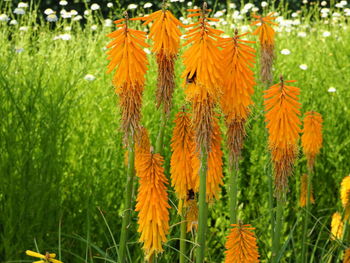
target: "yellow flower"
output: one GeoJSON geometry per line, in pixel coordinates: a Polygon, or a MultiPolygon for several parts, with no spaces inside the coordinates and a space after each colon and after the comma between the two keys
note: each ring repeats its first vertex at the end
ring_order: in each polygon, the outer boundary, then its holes
{"type": "Polygon", "coordinates": [[[30,250],[26,250],[26,255],[33,257],[39,258],[43,260],[35,261],[32,263],[49,263],[47,262],[56,263],[62,263],[64,262],[54,259],[56,256],[56,254],[52,253],[48,253],[47,251],[45,255],[39,254],[41,253],[34,252],[30,250]]]}
{"type": "Polygon", "coordinates": [[[350,176],[345,176],[341,183],[341,190],[340,188],[341,195],[341,199],[343,207],[345,210],[345,219],[348,219],[350,214],[350,176]]]}
{"type": "Polygon", "coordinates": [[[331,224],[331,239],[333,240],[337,239],[341,239],[343,232],[343,224],[342,220],[341,215],[339,212],[335,212],[332,217],[331,224]]]}

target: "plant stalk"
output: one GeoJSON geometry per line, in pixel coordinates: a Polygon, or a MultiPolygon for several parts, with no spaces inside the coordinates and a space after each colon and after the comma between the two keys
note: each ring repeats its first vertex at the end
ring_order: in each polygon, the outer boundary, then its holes
{"type": "Polygon", "coordinates": [[[207,165],[207,161],[208,153],[206,147],[201,147],[200,162],[201,163],[199,175],[200,176],[199,195],[199,210],[198,227],[197,242],[199,246],[196,250],[196,263],[203,263],[205,254],[205,248],[207,221],[207,216],[208,210],[207,212],[206,191],[206,185],[207,165]]]}
{"type": "Polygon", "coordinates": [[[125,196],[125,201],[124,205],[125,209],[122,223],[122,227],[120,236],[119,249],[119,258],[121,263],[124,263],[126,259],[126,248],[128,229],[130,222],[131,213],[132,207],[132,201],[133,183],[135,174],[134,161],[135,157],[134,146],[134,140],[132,136],[129,136],[128,141],[128,157],[127,178],[127,182],[125,196]]]}
{"type": "Polygon", "coordinates": [[[237,214],[238,186],[238,177],[239,173],[238,164],[236,164],[232,163],[230,168],[231,172],[231,174],[229,180],[229,191],[230,189],[229,196],[229,208],[230,220],[230,224],[237,224],[237,214]]]}
{"type": "Polygon", "coordinates": [[[302,263],[306,263],[307,261],[307,257],[308,253],[307,251],[308,247],[307,242],[307,232],[308,228],[311,203],[311,190],[312,176],[313,174],[312,169],[309,169],[309,171],[307,183],[307,193],[306,206],[304,218],[303,234],[302,241],[302,256],[301,254],[302,263]]]}
{"type": "Polygon", "coordinates": [[[285,197],[281,196],[283,197],[278,198],[276,204],[276,219],[275,226],[273,243],[272,252],[272,261],[273,263],[277,263],[279,261],[278,256],[280,250],[281,244],[281,234],[282,228],[283,208],[283,198],[285,197]]]}
{"type": "Polygon", "coordinates": [[[167,114],[163,109],[161,116],[160,128],[159,131],[158,136],[156,141],[156,145],[155,152],[156,153],[162,154],[163,149],[164,133],[167,120],[167,114]]]}
{"type": "Polygon", "coordinates": [[[180,232],[180,258],[179,262],[181,263],[185,263],[186,253],[186,227],[187,223],[185,219],[184,213],[182,213],[181,217],[180,232]]]}

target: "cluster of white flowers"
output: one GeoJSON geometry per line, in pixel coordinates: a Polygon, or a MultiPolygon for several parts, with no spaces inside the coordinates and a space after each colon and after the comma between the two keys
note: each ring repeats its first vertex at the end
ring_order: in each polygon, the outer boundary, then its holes
{"type": "Polygon", "coordinates": [[[129,4],[127,8],[127,9],[132,10],[137,8],[139,6],[135,4],[129,4]]]}
{"type": "Polygon", "coordinates": [[[105,19],[104,22],[104,26],[107,27],[112,27],[113,25],[113,21],[110,19],[105,19]]]}
{"type": "Polygon", "coordinates": [[[6,22],[10,20],[8,16],[5,14],[0,14],[0,22],[6,22]]]}
{"type": "Polygon", "coordinates": [[[93,3],[90,8],[91,8],[91,10],[95,11],[100,9],[100,7],[97,3],[93,3]]]}
{"type": "Polygon", "coordinates": [[[59,35],[54,37],[53,40],[62,40],[67,41],[72,39],[70,38],[72,38],[70,34],[64,33],[66,34],[61,34],[59,35]]]}
{"type": "Polygon", "coordinates": [[[335,7],[339,8],[343,8],[348,4],[347,1],[344,0],[340,1],[341,2],[335,4],[335,7]]]}
{"type": "Polygon", "coordinates": [[[143,7],[145,8],[149,8],[153,6],[153,4],[149,2],[147,3],[145,3],[143,7]]]}

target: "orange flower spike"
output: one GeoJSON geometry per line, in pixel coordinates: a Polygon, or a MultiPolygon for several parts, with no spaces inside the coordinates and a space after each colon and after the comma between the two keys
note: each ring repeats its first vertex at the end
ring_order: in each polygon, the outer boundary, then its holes
{"type": "Polygon", "coordinates": [[[297,156],[297,144],[299,136],[301,123],[299,119],[300,112],[299,111],[301,104],[298,102],[299,88],[286,85],[286,83],[291,83],[296,81],[284,81],[281,76],[281,82],[270,87],[268,90],[264,91],[265,104],[265,119],[269,135],[268,141],[272,156],[272,160],[274,164],[275,184],[275,193],[277,197],[281,197],[281,194],[287,186],[287,181],[292,172],[294,162],[297,156]]]}
{"type": "Polygon", "coordinates": [[[168,210],[170,207],[168,203],[168,196],[166,186],[168,182],[164,174],[164,169],[162,166],[164,161],[162,155],[146,152],[148,153],[143,153],[141,158],[137,158],[135,162],[136,174],[140,178],[136,206],[135,211],[139,212],[138,215],[138,232],[141,233],[139,241],[142,242],[146,260],[147,260],[153,255],[163,251],[162,244],[167,240],[166,236],[169,230],[169,214],[168,210]]]}
{"type": "Polygon", "coordinates": [[[301,138],[303,150],[307,158],[308,166],[311,169],[313,169],[315,158],[318,153],[319,153],[322,146],[323,139],[322,136],[322,124],[323,122],[322,115],[314,111],[306,112],[306,115],[304,119],[304,123],[303,134],[301,138]]]}
{"type": "Polygon", "coordinates": [[[195,147],[194,138],[194,133],[192,129],[191,121],[187,113],[183,110],[176,115],[175,124],[171,145],[172,151],[170,173],[171,171],[172,186],[174,186],[176,194],[181,201],[186,201],[187,197],[189,191],[195,189],[195,184],[193,176],[193,170],[191,161],[193,157],[193,152],[195,147]]]}
{"type": "Polygon", "coordinates": [[[192,27],[185,37],[187,40],[184,45],[193,44],[183,53],[183,60],[185,67],[182,77],[186,79],[191,79],[195,78],[196,85],[208,92],[211,97],[216,98],[219,94],[219,87],[221,87],[222,82],[221,57],[221,53],[218,47],[218,41],[220,34],[224,32],[222,31],[211,28],[208,22],[208,13],[210,10],[206,8],[206,3],[204,3],[202,9],[195,9],[190,11],[197,12],[199,18],[197,23],[191,24],[185,27],[192,27]]]}
{"type": "Polygon", "coordinates": [[[226,249],[225,254],[226,254],[225,259],[225,263],[236,263],[240,262],[249,263],[255,263],[259,262],[259,254],[257,245],[256,238],[253,231],[256,228],[252,228],[250,224],[244,225],[241,223],[237,224],[232,224],[232,229],[231,227],[230,234],[227,236],[227,240],[225,246],[226,249]]]}
{"type": "Polygon", "coordinates": [[[261,45],[265,45],[274,46],[274,38],[275,32],[271,26],[272,25],[278,26],[278,24],[271,21],[276,19],[276,17],[273,17],[274,13],[271,13],[264,17],[253,14],[252,16],[258,20],[254,21],[251,25],[253,26],[258,24],[258,28],[251,34],[258,35],[259,35],[259,38],[261,45]]]}
{"type": "Polygon", "coordinates": [[[123,26],[108,35],[108,37],[114,39],[106,46],[111,50],[107,51],[108,59],[110,62],[108,66],[108,73],[116,69],[113,80],[113,84],[116,86],[117,91],[125,86],[126,84],[130,87],[143,86],[145,81],[145,76],[148,64],[146,54],[142,48],[149,47],[145,42],[147,37],[145,32],[129,28],[128,23],[129,19],[126,12],[125,13],[126,18],[116,21],[118,24],[123,22],[123,26]]]}

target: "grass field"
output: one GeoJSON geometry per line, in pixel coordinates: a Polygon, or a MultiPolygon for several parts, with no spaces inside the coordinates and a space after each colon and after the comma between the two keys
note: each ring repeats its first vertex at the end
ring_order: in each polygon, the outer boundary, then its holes
{"type": "MultiPolygon", "coordinates": [[[[55,252],[63,262],[117,262],[117,251],[123,208],[126,174],[124,160],[123,134],[120,128],[120,111],[110,76],[106,74],[106,44],[110,41],[105,35],[113,29],[97,9],[86,16],[86,23],[83,27],[77,20],[60,18],[57,22],[46,22],[46,15],[28,7],[24,15],[13,14],[14,7],[7,2],[0,5],[0,11],[18,22],[0,21],[0,251],[0,262],[29,262],[24,253],[26,249],[55,252]]],[[[342,256],[342,250],[350,245],[349,239],[330,241],[330,224],[332,213],[342,210],[339,194],[340,182],[350,171],[350,74],[350,30],[347,13],[341,8],[331,7],[326,18],[320,16],[321,6],[305,6],[295,14],[282,5],[274,7],[270,4],[258,12],[277,11],[281,17],[276,35],[276,60],[274,66],[274,77],[276,84],[281,73],[287,79],[295,79],[301,91],[302,112],[313,110],[320,112],[324,119],[324,144],[316,163],[313,185],[316,203],[312,206],[309,239],[309,262],[338,262],[342,256]]],[[[239,181],[239,218],[255,227],[262,262],[270,262],[270,211],[268,204],[268,172],[271,165],[266,141],[262,92],[266,87],[259,82],[255,88],[254,105],[248,125],[239,181]]],[[[301,251],[302,219],[304,209],[299,207],[300,177],[306,171],[306,160],[301,151],[293,174],[289,181],[289,190],[284,212],[281,262],[297,262],[301,251]]],[[[223,187],[219,199],[209,206],[207,262],[223,262],[225,238],[228,232],[227,188],[223,187]]],[[[143,100],[142,123],[147,128],[154,144],[159,128],[160,111],[155,107],[155,94],[157,71],[154,57],[149,53],[149,67],[143,100]]],[[[176,262],[178,256],[179,218],[175,209],[171,209],[170,233],[163,253],[158,257],[157,262],[176,262]]],[[[244,30],[251,30],[249,12],[240,18],[233,8],[222,14],[218,27],[230,35],[235,27],[244,30]]],[[[128,250],[129,262],[142,262],[143,254],[138,239],[135,211],[132,215],[131,235],[128,250]]],[[[183,68],[180,55],[176,65],[176,87],[171,120],[185,102],[181,76],[183,68]]],[[[169,176],[170,142],[173,125],[172,120],[165,129],[165,173],[169,176]]],[[[174,208],[178,203],[173,189],[169,187],[170,204],[174,208]]],[[[187,3],[171,3],[180,16],[187,3]]],[[[118,19],[119,10],[114,12],[107,19],[118,19]]],[[[130,14],[149,12],[141,9],[130,10],[130,14]]],[[[259,64],[255,70],[258,80],[259,64]]],[[[255,35],[247,38],[255,40],[255,35]]]]}

